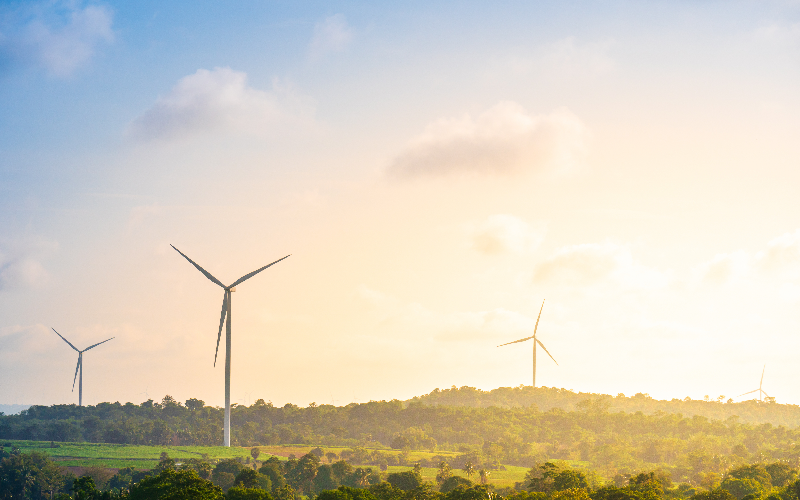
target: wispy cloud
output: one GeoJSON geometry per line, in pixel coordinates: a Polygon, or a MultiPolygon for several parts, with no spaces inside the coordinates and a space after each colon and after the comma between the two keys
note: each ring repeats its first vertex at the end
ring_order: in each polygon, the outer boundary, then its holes
{"type": "Polygon", "coordinates": [[[553,255],[536,266],[534,270],[533,282],[567,286],[585,286],[603,283],[610,283],[628,288],[655,288],[665,286],[668,282],[667,276],[658,270],[647,267],[635,261],[630,250],[627,246],[606,242],[574,245],[562,247],[553,255]]]}
{"type": "Polygon", "coordinates": [[[348,26],[346,18],[343,14],[337,14],[326,18],[315,25],[313,34],[308,49],[309,59],[316,60],[330,53],[343,51],[351,42],[353,38],[352,29],[348,26]]]}
{"type": "Polygon", "coordinates": [[[19,240],[0,242],[0,291],[22,290],[40,286],[48,280],[49,275],[41,262],[42,257],[57,246],[53,243],[37,239],[23,239],[19,240]]]}
{"type": "Polygon", "coordinates": [[[113,15],[111,9],[104,5],[89,5],[81,8],[77,2],[50,2],[31,5],[9,17],[9,21],[0,25],[0,60],[4,60],[9,65],[39,65],[55,76],[64,77],[71,75],[76,69],[86,64],[94,55],[99,44],[113,42],[114,34],[112,29],[113,15]]]}
{"type": "Polygon", "coordinates": [[[275,130],[278,125],[313,121],[314,107],[311,101],[298,95],[290,88],[280,85],[276,80],[270,92],[254,89],[248,85],[246,73],[218,67],[212,70],[202,69],[181,79],[166,96],[160,97],[155,104],[132,122],[128,129],[128,135],[135,139],[146,141],[158,140],[163,141],[176,140],[208,132],[238,132],[261,135],[275,130]]]}
{"type": "Polygon", "coordinates": [[[503,101],[474,118],[467,114],[459,118],[442,118],[428,125],[423,134],[411,141],[401,153],[395,157],[389,168],[389,174],[399,177],[407,177],[476,174],[511,175],[529,171],[557,170],[570,171],[581,162],[586,149],[588,132],[581,120],[567,110],[560,110],[547,115],[530,115],[518,103],[503,101]]]}
{"type": "Polygon", "coordinates": [[[527,222],[515,216],[507,214],[495,214],[482,221],[469,224],[466,228],[470,238],[471,248],[485,255],[496,255],[506,253],[522,254],[538,247],[543,238],[544,231],[532,228],[527,222]]]}

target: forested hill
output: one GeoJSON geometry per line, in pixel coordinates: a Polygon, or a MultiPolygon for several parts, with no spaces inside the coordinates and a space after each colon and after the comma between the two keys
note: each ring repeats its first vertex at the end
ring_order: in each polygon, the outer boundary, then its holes
{"type": "Polygon", "coordinates": [[[508,387],[485,391],[469,387],[453,388],[441,390],[437,388],[429,394],[413,398],[405,403],[415,402],[430,406],[487,408],[491,407],[508,408],[525,408],[533,406],[542,412],[557,408],[568,412],[587,409],[587,405],[612,413],[624,412],[631,413],[641,412],[647,415],[654,415],[660,412],[668,414],[680,414],[687,418],[697,415],[716,420],[725,421],[732,417],[738,417],[741,423],[768,424],[793,428],[800,426],[800,405],[777,404],[773,400],[763,403],[753,400],[741,402],[714,400],[699,400],[685,399],[659,400],[651,398],[648,394],[637,393],[629,398],[622,394],[615,396],[600,394],[577,392],[565,389],[542,387],[520,386],[512,388],[508,387]]]}

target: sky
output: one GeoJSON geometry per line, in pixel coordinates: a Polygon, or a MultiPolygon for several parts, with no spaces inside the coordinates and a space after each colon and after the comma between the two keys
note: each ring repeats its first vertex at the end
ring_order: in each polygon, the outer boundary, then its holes
{"type": "Polygon", "coordinates": [[[658,399],[731,397],[757,388],[764,368],[764,390],[781,403],[800,404],[800,363],[800,196],[800,3],[795,1],[413,2],[92,2],[51,0],[0,4],[0,404],[76,404],[72,383],[77,355],[50,328],[80,348],[114,337],[84,355],[84,403],[198,398],[222,406],[225,371],[214,355],[223,292],[169,246],[177,247],[225,284],[286,255],[292,256],[237,286],[232,302],[232,402],[335,404],[409,398],[453,385],[487,389],[531,384],[531,342],[497,346],[532,334],[543,302],[537,336],[559,364],[539,350],[536,385],[607,394],[647,393],[658,399]]]}

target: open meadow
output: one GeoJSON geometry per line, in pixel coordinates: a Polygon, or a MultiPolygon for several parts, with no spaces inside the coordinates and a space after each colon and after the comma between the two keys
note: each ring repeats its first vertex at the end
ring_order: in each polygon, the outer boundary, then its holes
{"type": "MultiPolygon", "coordinates": [[[[95,467],[118,470],[129,467],[139,470],[150,470],[157,466],[162,453],[166,453],[178,462],[182,459],[196,458],[214,461],[223,459],[240,458],[247,462],[252,461],[250,447],[197,446],[159,446],[93,443],[79,443],[15,440],[5,440],[0,443],[5,448],[17,447],[23,452],[37,451],[46,454],[59,466],[70,468],[86,468],[95,467]]],[[[299,458],[317,447],[302,445],[257,446],[260,451],[259,461],[261,462],[274,455],[283,461],[293,456],[299,458]]],[[[524,467],[505,465],[501,469],[490,471],[489,482],[497,487],[513,486],[523,480],[528,469],[524,467]]],[[[431,459],[435,456],[457,456],[455,452],[410,451],[408,456],[411,461],[431,459]]],[[[421,472],[423,480],[434,484],[438,469],[433,467],[422,467],[421,472]]],[[[348,447],[319,447],[323,450],[323,463],[327,462],[324,455],[330,452],[340,455],[348,447]]],[[[411,466],[396,466],[392,465],[383,474],[412,470],[411,466]]],[[[468,477],[463,470],[453,469],[453,475],[468,477]]],[[[378,466],[353,463],[355,467],[364,466],[377,470],[378,466]]],[[[399,450],[379,450],[388,454],[401,454],[399,450]]],[[[580,462],[571,465],[580,467],[580,462]]],[[[476,479],[474,473],[472,479],[476,479]]]]}

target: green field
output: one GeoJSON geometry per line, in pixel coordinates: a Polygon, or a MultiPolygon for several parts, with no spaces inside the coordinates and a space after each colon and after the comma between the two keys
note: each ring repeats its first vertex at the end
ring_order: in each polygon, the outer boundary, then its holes
{"type": "MultiPolygon", "coordinates": [[[[212,460],[241,457],[246,459],[250,457],[250,448],[213,446],[158,446],[82,443],[56,443],[37,441],[6,440],[0,443],[7,448],[11,446],[18,447],[24,452],[37,451],[49,455],[57,464],[67,467],[98,467],[116,469],[131,467],[141,470],[152,469],[157,465],[162,452],[166,452],[169,456],[177,461],[189,458],[205,458],[212,460]]],[[[291,455],[299,457],[311,451],[315,447],[300,445],[280,445],[276,446],[258,446],[261,453],[258,459],[263,460],[272,454],[284,460],[291,455]]],[[[498,487],[513,486],[515,482],[522,481],[527,471],[525,467],[506,466],[506,470],[491,471],[489,478],[490,483],[498,487]]],[[[456,456],[455,452],[437,452],[413,451],[409,453],[409,460],[430,459],[436,455],[447,456],[456,456]]],[[[422,468],[423,480],[434,483],[437,472],[437,468],[422,468]]],[[[321,447],[324,453],[332,452],[338,455],[348,447],[321,447]]],[[[389,466],[386,473],[410,470],[409,466],[389,466]]],[[[400,454],[398,450],[380,450],[388,454],[400,454]]],[[[466,476],[462,470],[452,470],[455,475],[466,476]]],[[[477,482],[477,473],[470,478],[477,482]]],[[[366,465],[374,469],[378,467],[366,465]]]]}

